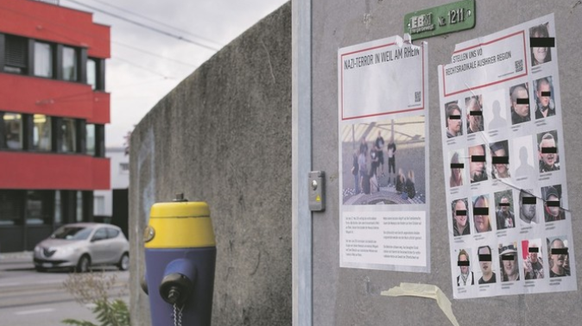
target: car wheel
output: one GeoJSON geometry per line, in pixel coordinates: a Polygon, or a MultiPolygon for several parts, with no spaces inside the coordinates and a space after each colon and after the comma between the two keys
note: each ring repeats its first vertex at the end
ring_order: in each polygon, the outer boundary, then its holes
{"type": "Polygon", "coordinates": [[[88,255],[83,255],[79,260],[76,268],[76,272],[81,273],[85,273],[89,271],[90,263],[90,259],[88,255]]]}
{"type": "Polygon", "coordinates": [[[129,255],[126,253],[124,253],[121,257],[118,263],[117,267],[122,271],[128,270],[129,266],[129,255]]]}

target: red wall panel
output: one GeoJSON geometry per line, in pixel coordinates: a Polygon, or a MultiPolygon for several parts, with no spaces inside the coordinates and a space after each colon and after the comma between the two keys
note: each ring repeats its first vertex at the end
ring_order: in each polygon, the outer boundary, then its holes
{"type": "Polygon", "coordinates": [[[13,152],[0,152],[0,189],[52,189],[75,190],[106,190],[110,188],[110,160],[106,158],[99,158],[83,155],[48,154],[13,152]]]}
{"type": "Polygon", "coordinates": [[[87,47],[89,56],[101,58],[110,58],[110,27],[93,23],[91,13],[76,10],[60,6],[29,0],[19,0],[17,1],[1,1],[0,8],[2,15],[0,22],[0,31],[7,33],[81,47],[87,47]]]}
{"type": "Polygon", "coordinates": [[[110,94],[105,92],[93,92],[90,85],[26,76],[4,73],[0,73],[0,110],[24,113],[38,113],[57,116],[84,118],[97,123],[109,123],[110,99],[110,94]]]}

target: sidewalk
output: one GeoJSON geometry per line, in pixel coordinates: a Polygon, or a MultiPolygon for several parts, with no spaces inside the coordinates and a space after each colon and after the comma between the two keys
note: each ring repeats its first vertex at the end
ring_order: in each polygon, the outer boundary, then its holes
{"type": "Polygon", "coordinates": [[[33,252],[31,251],[24,251],[24,252],[2,253],[0,253],[0,265],[15,264],[19,264],[32,262],[33,256],[33,252]]]}

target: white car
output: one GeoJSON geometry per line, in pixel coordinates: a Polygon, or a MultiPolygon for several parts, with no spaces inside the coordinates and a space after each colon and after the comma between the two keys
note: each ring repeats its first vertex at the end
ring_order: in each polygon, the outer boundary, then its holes
{"type": "Polygon", "coordinates": [[[50,237],[37,244],[34,250],[34,264],[37,271],[43,271],[56,268],[68,268],[80,272],[87,272],[91,266],[104,265],[115,265],[121,270],[127,270],[129,266],[129,242],[119,227],[110,224],[94,223],[76,223],[65,225],[56,230],[50,237]]]}

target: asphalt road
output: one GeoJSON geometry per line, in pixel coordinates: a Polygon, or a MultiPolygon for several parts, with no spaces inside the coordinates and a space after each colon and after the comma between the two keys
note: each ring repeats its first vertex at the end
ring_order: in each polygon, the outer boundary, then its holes
{"type": "MultiPolygon", "coordinates": [[[[0,325],[23,326],[52,326],[63,325],[62,320],[69,318],[96,322],[91,309],[93,304],[79,304],[73,296],[64,289],[63,282],[70,277],[68,271],[57,271],[41,273],[35,271],[32,264],[32,259],[28,253],[12,255],[1,255],[0,260],[0,325]]],[[[128,303],[128,290],[123,288],[128,284],[129,272],[120,272],[113,268],[108,268],[101,275],[101,269],[93,271],[98,275],[109,277],[115,275],[116,281],[109,292],[112,296],[124,291],[121,298],[128,303]]]]}

